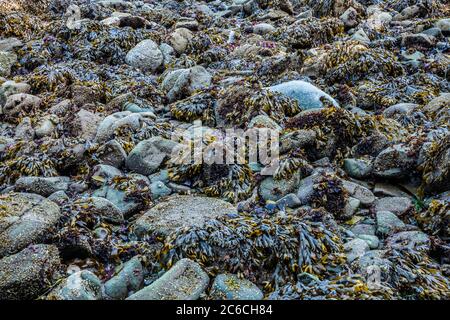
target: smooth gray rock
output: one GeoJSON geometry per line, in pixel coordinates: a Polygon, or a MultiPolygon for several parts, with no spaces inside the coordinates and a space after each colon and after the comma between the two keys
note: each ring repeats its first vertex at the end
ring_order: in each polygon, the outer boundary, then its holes
{"type": "Polygon", "coordinates": [[[197,300],[205,290],[209,283],[209,276],[202,269],[199,264],[189,259],[183,259],[178,261],[175,265],[162,276],[150,285],[144,288],[127,298],[127,300],[197,300]]]}
{"type": "Polygon", "coordinates": [[[51,232],[58,222],[61,214],[58,205],[51,201],[43,197],[36,194],[20,193],[9,193],[0,195],[0,257],[18,252],[30,244],[34,244],[39,243],[51,236],[51,232]]]}
{"type": "Polygon", "coordinates": [[[379,247],[380,242],[377,236],[372,235],[362,234],[363,235],[358,235],[358,238],[363,240],[366,241],[369,246],[370,249],[375,249],[379,247]]]}
{"type": "Polygon", "coordinates": [[[272,86],[266,89],[274,92],[278,92],[291,98],[296,99],[299,103],[300,108],[304,110],[310,109],[323,108],[323,104],[321,100],[322,99],[328,100],[331,104],[337,107],[339,106],[337,102],[329,95],[313,85],[307,82],[299,80],[294,80],[296,81],[291,81],[272,86]]]}
{"type": "Polygon", "coordinates": [[[96,142],[104,142],[108,141],[113,137],[115,130],[116,130],[122,127],[128,127],[133,130],[139,129],[141,125],[142,117],[140,114],[127,111],[123,111],[112,114],[108,116],[98,125],[97,132],[95,139],[96,142]]]}
{"type": "Polygon", "coordinates": [[[107,298],[117,300],[124,299],[128,297],[129,293],[135,293],[143,287],[144,281],[144,271],[139,257],[135,256],[124,264],[121,270],[114,277],[107,281],[104,285],[104,291],[107,298]]]}
{"type": "Polygon", "coordinates": [[[344,189],[347,191],[350,196],[359,200],[360,200],[361,205],[365,206],[369,206],[370,205],[375,201],[375,197],[372,192],[368,189],[356,183],[344,180],[342,180],[344,189]]]}
{"type": "Polygon", "coordinates": [[[159,181],[153,181],[150,186],[150,190],[152,195],[152,199],[158,199],[158,198],[170,195],[172,192],[172,190],[166,186],[163,182],[159,181]]]}
{"type": "Polygon", "coordinates": [[[371,163],[365,160],[360,159],[356,159],[348,158],[344,160],[344,168],[348,175],[353,178],[358,179],[362,179],[366,178],[370,175],[372,171],[372,167],[371,163]]]}
{"type": "Polygon", "coordinates": [[[103,164],[112,166],[118,168],[120,168],[125,162],[127,155],[125,151],[119,143],[118,141],[113,139],[109,141],[100,147],[97,151],[97,157],[101,162],[103,164]]]}

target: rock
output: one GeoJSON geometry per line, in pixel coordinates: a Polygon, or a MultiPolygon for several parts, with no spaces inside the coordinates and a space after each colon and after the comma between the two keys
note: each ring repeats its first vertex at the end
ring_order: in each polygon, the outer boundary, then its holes
{"type": "Polygon", "coordinates": [[[392,263],[388,259],[384,258],[385,252],[384,250],[372,250],[367,252],[361,257],[357,261],[357,267],[358,273],[364,275],[368,275],[370,270],[374,270],[375,269],[380,271],[379,273],[380,277],[379,281],[387,281],[391,276],[392,263]]]}
{"type": "Polygon", "coordinates": [[[398,14],[393,17],[393,20],[396,21],[401,21],[411,19],[424,13],[424,8],[418,5],[415,5],[404,8],[399,14],[398,14]]]}
{"type": "Polygon", "coordinates": [[[366,178],[370,176],[372,170],[372,166],[370,162],[361,159],[357,159],[347,158],[348,159],[344,159],[344,168],[348,175],[353,178],[358,179],[362,179],[366,178]]]}
{"type": "Polygon", "coordinates": [[[380,241],[379,240],[377,236],[372,235],[362,234],[363,235],[358,235],[358,238],[363,240],[366,241],[369,246],[370,249],[377,249],[379,246],[380,241]]]}
{"type": "Polygon", "coordinates": [[[388,235],[394,232],[404,230],[406,226],[394,213],[387,211],[379,211],[376,213],[377,223],[377,232],[382,235],[388,235]]]}
{"type": "Polygon", "coordinates": [[[60,215],[60,209],[55,203],[40,196],[35,194],[19,193],[9,193],[0,195],[0,257],[18,252],[30,244],[35,244],[45,240],[51,235],[51,231],[59,221],[60,215]]]}
{"type": "Polygon", "coordinates": [[[289,179],[275,179],[271,177],[264,179],[261,183],[259,187],[259,193],[262,199],[266,200],[275,201],[280,199],[287,194],[295,191],[298,186],[300,182],[300,176],[297,174],[289,179]]]}
{"type": "Polygon", "coordinates": [[[375,197],[372,192],[368,189],[356,183],[344,180],[343,181],[343,186],[350,196],[359,200],[362,206],[369,206],[375,201],[375,197]]]}
{"type": "Polygon", "coordinates": [[[402,250],[406,249],[415,250],[422,250],[429,251],[431,243],[430,238],[424,233],[420,231],[404,231],[395,234],[391,236],[386,240],[387,246],[394,249],[398,249],[402,250]]]}
{"type": "Polygon", "coordinates": [[[402,216],[414,208],[412,202],[409,198],[403,197],[387,197],[381,198],[376,200],[373,205],[373,209],[375,212],[384,211],[388,211],[393,213],[398,216],[402,216]]]}
{"type": "Polygon", "coordinates": [[[22,112],[28,111],[32,109],[38,108],[42,101],[41,99],[35,96],[29,94],[21,93],[11,95],[7,98],[6,102],[3,108],[3,114],[10,116],[15,116],[22,112]]]}
{"type": "Polygon", "coordinates": [[[199,27],[199,23],[195,20],[186,20],[182,21],[178,21],[175,25],[175,28],[178,29],[183,28],[188,29],[192,31],[197,31],[199,27]]]}
{"type": "Polygon", "coordinates": [[[185,52],[188,48],[194,36],[192,32],[188,29],[184,28],[179,28],[174,30],[171,34],[169,38],[169,43],[179,55],[185,52]]]}
{"type": "Polygon", "coordinates": [[[359,29],[353,34],[351,38],[354,40],[361,42],[365,44],[369,44],[370,43],[370,39],[364,31],[363,29],[359,29]]]}
{"type": "Polygon", "coordinates": [[[122,147],[117,140],[110,140],[99,148],[97,151],[97,157],[103,165],[109,165],[114,167],[119,168],[125,163],[127,156],[126,152],[122,147]]]}
{"type": "Polygon", "coordinates": [[[387,148],[378,154],[373,163],[373,172],[377,177],[384,178],[400,178],[405,176],[409,174],[412,168],[416,163],[416,159],[410,155],[410,149],[403,145],[396,145],[387,148]]]}
{"type": "Polygon", "coordinates": [[[30,176],[26,177],[22,177],[17,180],[15,186],[15,190],[21,192],[34,193],[46,197],[50,196],[53,193],[59,191],[67,191],[69,187],[70,179],[69,177],[37,177],[30,176]]]}
{"type": "Polygon", "coordinates": [[[0,87],[0,107],[4,105],[8,96],[15,94],[22,93],[29,93],[31,89],[31,86],[26,83],[17,83],[14,81],[5,81],[0,87]]]}
{"type": "Polygon", "coordinates": [[[0,52],[5,52],[12,51],[16,48],[21,47],[23,46],[23,42],[17,38],[13,37],[9,38],[3,39],[0,39],[0,52]]]}
{"type": "MultiPolygon", "coordinates": [[[[92,196],[105,198],[115,205],[122,213],[124,217],[129,217],[142,207],[142,202],[137,199],[135,199],[128,197],[126,192],[118,188],[111,185],[104,185],[93,193],[92,196]]],[[[135,176],[130,182],[138,186],[138,190],[145,190],[149,188],[149,182],[147,178],[142,176],[135,176]]]]}
{"type": "Polygon", "coordinates": [[[350,263],[364,255],[370,249],[369,246],[366,241],[358,238],[356,238],[344,244],[344,249],[346,253],[348,263],[349,262],[350,263]]]}
{"type": "Polygon", "coordinates": [[[60,260],[58,250],[55,246],[39,244],[30,246],[16,254],[5,257],[0,260],[0,300],[28,300],[35,299],[48,288],[54,281],[53,275],[60,267],[60,260]]]}
{"type": "Polygon", "coordinates": [[[74,84],[71,86],[72,92],[72,101],[74,105],[81,107],[87,104],[94,104],[100,101],[102,101],[104,93],[100,90],[99,90],[94,87],[81,84],[74,84]]]}
{"type": "Polygon", "coordinates": [[[440,28],[430,28],[423,31],[422,32],[422,33],[436,38],[439,39],[443,37],[443,34],[440,28]]]}
{"type": "Polygon", "coordinates": [[[140,42],[133,48],[128,52],[125,59],[126,63],[130,65],[143,71],[148,71],[153,72],[157,70],[163,63],[163,55],[158,46],[154,41],[148,39],[140,42]]]}
{"type": "Polygon", "coordinates": [[[440,29],[445,36],[448,36],[450,33],[450,18],[446,18],[444,19],[438,20],[435,24],[436,27],[440,29]]]}
{"type": "Polygon", "coordinates": [[[275,122],[277,121],[275,121],[266,115],[258,115],[252,119],[248,125],[248,129],[255,128],[268,128],[280,132],[282,131],[282,127],[275,122]]]}
{"type": "Polygon", "coordinates": [[[167,235],[171,232],[180,227],[202,227],[208,220],[218,218],[228,214],[236,214],[237,212],[235,207],[229,203],[219,199],[207,197],[193,196],[180,196],[176,195],[168,198],[163,202],[156,205],[136,220],[133,226],[134,233],[139,237],[152,233],[167,235]]]}
{"type": "Polygon", "coordinates": [[[110,299],[119,300],[127,298],[130,293],[135,293],[143,287],[144,281],[144,270],[139,257],[135,256],[124,264],[121,270],[114,277],[107,281],[104,285],[104,290],[106,297],[110,299]]]}
{"type": "Polygon", "coordinates": [[[286,208],[284,207],[292,208],[296,208],[302,205],[302,203],[295,193],[291,193],[286,195],[285,196],[278,200],[276,204],[277,204],[278,208],[286,208]]]}
{"type": "Polygon", "coordinates": [[[76,204],[82,207],[89,207],[89,214],[101,217],[107,221],[113,223],[120,223],[124,221],[123,215],[120,209],[113,203],[105,198],[99,197],[94,196],[76,201],[76,204]]]}
{"type": "Polygon", "coordinates": [[[70,199],[64,191],[57,191],[48,196],[47,199],[52,201],[61,206],[70,199]]]}
{"type": "Polygon", "coordinates": [[[393,185],[386,183],[379,182],[375,184],[374,191],[373,191],[376,196],[381,197],[409,197],[408,193],[407,193],[403,191],[399,188],[393,185]]]}
{"type": "Polygon", "coordinates": [[[350,28],[352,28],[358,25],[358,13],[353,7],[349,7],[339,18],[344,22],[345,27],[350,28]]]}
{"type": "Polygon", "coordinates": [[[283,83],[273,86],[269,87],[268,90],[281,93],[285,95],[298,101],[301,108],[305,110],[310,109],[323,108],[324,106],[321,100],[325,99],[326,100],[333,105],[339,107],[338,103],[330,96],[318,88],[313,85],[309,83],[304,81],[297,80],[283,83]]]}
{"type": "Polygon", "coordinates": [[[142,289],[130,296],[127,300],[197,300],[205,290],[209,283],[209,278],[208,276],[197,263],[189,259],[180,260],[169,270],[165,274],[150,285],[142,289]]]}
{"type": "Polygon", "coordinates": [[[375,225],[371,224],[364,223],[360,223],[355,225],[350,229],[353,234],[357,236],[366,235],[375,236],[376,230],[376,229],[375,225]]]}
{"type": "Polygon", "coordinates": [[[159,48],[163,55],[163,62],[165,65],[169,64],[173,61],[175,53],[175,50],[170,45],[166,43],[162,43],[159,48]]]}
{"type": "Polygon", "coordinates": [[[431,48],[435,46],[437,41],[435,37],[426,34],[420,33],[418,34],[408,34],[403,36],[401,41],[401,45],[405,47],[413,47],[418,46],[420,47],[431,48]]]}
{"type": "Polygon", "coordinates": [[[71,275],[67,278],[59,285],[54,289],[50,293],[47,298],[50,300],[102,300],[102,284],[96,275],[91,272],[87,270],[82,270],[71,275]]]}
{"type": "Polygon", "coordinates": [[[407,114],[409,114],[415,110],[419,105],[412,103],[401,103],[390,106],[383,111],[384,116],[390,118],[395,118],[396,115],[407,114]]]}
{"type": "Polygon", "coordinates": [[[302,148],[313,145],[316,141],[317,135],[315,131],[311,130],[297,130],[285,134],[280,137],[280,142],[279,151],[281,155],[293,149],[302,148]]]}
{"type": "Polygon", "coordinates": [[[343,219],[350,219],[356,212],[360,205],[360,200],[350,197],[349,198],[344,208],[344,212],[340,217],[343,219]]]}
{"type": "Polygon", "coordinates": [[[35,128],[35,134],[37,138],[40,138],[51,135],[55,129],[59,121],[58,117],[54,115],[48,115],[50,116],[46,116],[41,119],[40,119],[35,128]]]}
{"type": "Polygon", "coordinates": [[[30,141],[34,139],[35,135],[35,133],[31,123],[31,118],[27,117],[23,117],[21,121],[16,127],[14,137],[18,139],[28,140],[30,141]]]}
{"type": "Polygon", "coordinates": [[[208,87],[211,85],[212,77],[210,73],[202,66],[195,66],[188,69],[179,69],[169,72],[165,77],[163,81],[161,86],[163,90],[167,92],[167,96],[171,102],[180,99],[197,91],[208,87]]]}
{"type": "Polygon", "coordinates": [[[253,283],[245,279],[241,279],[237,276],[233,274],[220,274],[216,276],[211,288],[210,298],[217,300],[262,300],[264,296],[262,291],[253,283]]]}
{"type": "Polygon", "coordinates": [[[71,123],[72,134],[78,136],[83,139],[89,140],[90,141],[94,139],[96,135],[98,126],[102,120],[100,116],[92,112],[82,109],[76,113],[74,118],[71,123]]]}
{"type": "Polygon", "coordinates": [[[150,186],[150,190],[152,195],[152,199],[158,199],[158,198],[170,195],[172,192],[172,190],[166,186],[163,182],[159,181],[153,181],[150,186]]]}
{"type": "Polygon", "coordinates": [[[158,136],[147,140],[142,141],[131,151],[126,160],[126,165],[128,169],[141,174],[148,175],[156,172],[159,167],[163,162],[171,157],[172,151],[176,146],[176,142],[158,136]]]}
{"type": "Polygon", "coordinates": [[[260,23],[253,26],[253,32],[257,34],[263,35],[273,33],[276,29],[275,27],[270,24],[266,23],[260,23]]]}
{"type": "Polygon", "coordinates": [[[17,56],[15,53],[9,52],[0,51],[0,76],[9,77],[11,73],[11,69],[13,65],[17,62],[17,56]]]}
{"type": "Polygon", "coordinates": [[[110,181],[115,177],[122,176],[123,174],[120,170],[116,168],[109,165],[99,164],[101,165],[96,165],[93,169],[92,179],[94,184],[97,185],[102,185],[106,182],[110,181]]]}
{"type": "Polygon", "coordinates": [[[97,132],[95,139],[96,142],[105,142],[110,140],[113,136],[115,131],[120,128],[124,127],[128,127],[132,130],[138,130],[141,126],[142,116],[136,113],[132,113],[128,111],[123,111],[112,114],[108,116],[98,125],[97,132]]]}

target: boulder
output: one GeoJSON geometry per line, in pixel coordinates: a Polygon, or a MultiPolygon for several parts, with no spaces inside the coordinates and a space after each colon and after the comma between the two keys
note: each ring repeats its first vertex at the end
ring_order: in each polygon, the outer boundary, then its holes
{"type": "Polygon", "coordinates": [[[143,71],[148,71],[153,72],[157,70],[163,63],[163,55],[157,44],[153,41],[148,39],[140,42],[133,48],[128,52],[125,59],[126,63],[130,65],[143,71]]]}
{"type": "Polygon", "coordinates": [[[216,277],[212,285],[210,294],[210,298],[217,300],[262,300],[264,295],[262,291],[253,283],[245,279],[240,279],[237,275],[231,274],[220,274],[216,276],[216,277]]]}

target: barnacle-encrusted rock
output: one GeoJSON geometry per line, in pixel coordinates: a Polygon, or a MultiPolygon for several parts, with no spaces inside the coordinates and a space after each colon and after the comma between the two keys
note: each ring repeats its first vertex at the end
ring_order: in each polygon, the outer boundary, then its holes
{"type": "Polygon", "coordinates": [[[150,285],[144,288],[127,298],[127,300],[197,300],[209,284],[209,276],[204,272],[199,264],[189,259],[183,259],[178,262],[160,278],[158,279],[150,285]]]}
{"type": "Polygon", "coordinates": [[[221,300],[261,300],[263,297],[263,292],[255,285],[249,281],[245,279],[241,279],[237,276],[232,274],[219,274],[214,280],[211,291],[210,296],[212,299],[221,300]]]}
{"type": "Polygon", "coordinates": [[[47,289],[49,288],[56,279],[54,277],[57,273],[61,263],[58,250],[55,246],[49,245],[38,244],[32,245],[13,255],[5,257],[0,260],[0,300],[28,300],[35,299],[47,289]]]}
{"type": "Polygon", "coordinates": [[[160,67],[163,62],[163,55],[158,46],[154,41],[150,40],[144,40],[139,43],[132,49],[128,52],[125,59],[127,63],[134,67],[141,69],[145,71],[154,71],[160,67]]]}
{"type": "Polygon", "coordinates": [[[16,182],[15,186],[15,190],[18,191],[38,194],[47,197],[53,193],[59,191],[64,191],[68,190],[69,186],[70,178],[66,177],[50,177],[46,178],[42,177],[20,177],[16,182]]]}
{"type": "Polygon", "coordinates": [[[102,296],[102,288],[101,281],[91,272],[87,270],[83,270],[75,273],[71,275],[67,278],[60,284],[48,295],[47,299],[52,300],[100,300],[102,296]]]}
{"type": "Polygon", "coordinates": [[[61,213],[58,205],[36,194],[18,193],[8,193],[0,196],[0,256],[11,254],[23,249],[30,244],[42,242],[50,236],[60,217],[61,213]]]}
{"type": "Polygon", "coordinates": [[[236,208],[232,205],[222,200],[208,197],[174,196],[169,198],[164,202],[159,204],[152,208],[136,220],[133,227],[134,231],[138,236],[142,237],[153,233],[166,235],[178,228],[189,228],[194,227],[201,228],[208,220],[217,218],[228,215],[232,215],[236,213],[236,208]]]}

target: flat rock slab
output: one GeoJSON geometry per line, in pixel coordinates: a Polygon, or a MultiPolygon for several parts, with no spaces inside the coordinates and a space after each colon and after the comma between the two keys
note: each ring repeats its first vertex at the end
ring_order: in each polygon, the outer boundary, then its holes
{"type": "Polygon", "coordinates": [[[163,202],[159,203],[144,214],[144,215],[137,219],[134,225],[134,231],[139,238],[152,232],[160,234],[166,235],[180,227],[202,227],[208,220],[218,218],[227,214],[237,214],[236,208],[231,204],[222,200],[215,198],[196,196],[172,196],[163,202]]]}
{"type": "Polygon", "coordinates": [[[179,261],[169,270],[165,274],[150,285],[142,289],[129,297],[127,300],[197,300],[209,284],[209,276],[202,269],[199,264],[189,259],[183,259],[179,261]]]}
{"type": "Polygon", "coordinates": [[[60,218],[60,210],[58,205],[51,201],[39,195],[26,193],[11,193],[0,195],[0,257],[18,252],[30,244],[38,243],[44,240],[49,234],[60,218]]]}

